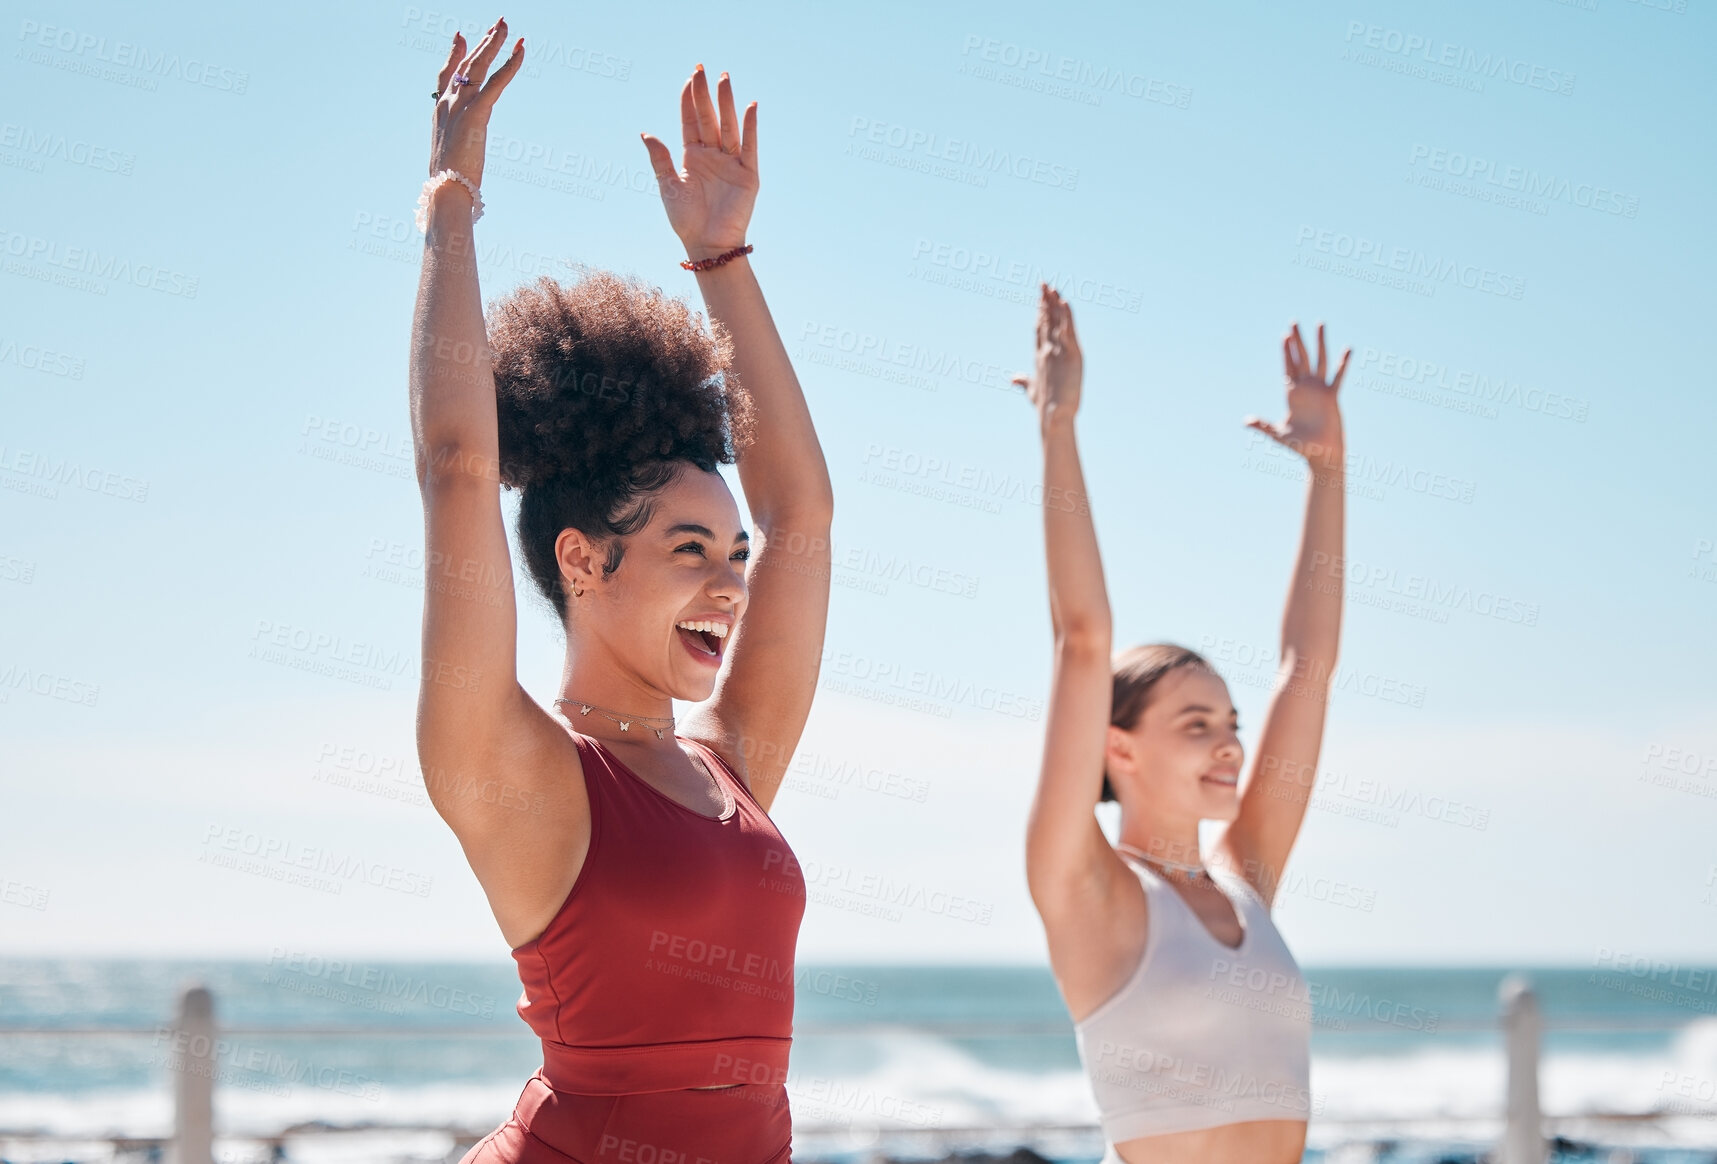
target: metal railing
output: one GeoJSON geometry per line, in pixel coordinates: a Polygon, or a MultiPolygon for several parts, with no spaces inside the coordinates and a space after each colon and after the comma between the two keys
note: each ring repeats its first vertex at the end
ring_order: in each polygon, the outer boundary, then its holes
{"type": "MultiPolygon", "coordinates": [[[[213,1164],[215,1089],[221,1036],[243,1034],[276,1037],[361,1037],[365,1038],[519,1036],[517,1029],[489,1027],[313,1026],[221,1026],[216,1023],[213,994],[205,985],[192,984],[181,991],[172,1027],[78,1027],[0,1026],[0,1036],[36,1035],[61,1037],[170,1034],[174,1051],[165,1059],[173,1087],[174,1132],[169,1139],[101,1137],[118,1147],[146,1151],[169,1164],[213,1164]]],[[[1439,1032],[1501,1031],[1507,1060],[1503,1129],[1495,1148],[1495,1164],[1545,1164],[1549,1155],[1546,1124],[1539,1102],[1538,1071],[1541,1040],[1545,1030],[1641,1029],[1638,1022],[1585,1021],[1546,1024],[1529,981],[1517,973],[1504,979],[1498,990],[1499,1019],[1440,1025],[1439,1032]]],[[[1067,1033],[1068,1023],[927,1022],[899,1023],[795,1023],[794,1035],[876,1034],[901,1029],[955,1037],[1067,1033]]],[[[273,1136],[245,1135],[243,1139],[272,1146],[278,1158],[287,1136],[340,1131],[322,1124],[285,1130],[273,1136]]],[[[458,1145],[469,1145],[491,1130],[447,1126],[431,1129],[420,1123],[389,1128],[394,1131],[435,1130],[451,1134],[458,1145]]],[[[1094,1124],[1042,1125],[1029,1130],[1044,1133],[1096,1131],[1094,1124]]],[[[948,1137],[996,1130],[992,1128],[937,1127],[936,1132],[948,1137]]],[[[1378,1124],[1378,1120],[1319,1120],[1323,1124],[1378,1124]]]]}

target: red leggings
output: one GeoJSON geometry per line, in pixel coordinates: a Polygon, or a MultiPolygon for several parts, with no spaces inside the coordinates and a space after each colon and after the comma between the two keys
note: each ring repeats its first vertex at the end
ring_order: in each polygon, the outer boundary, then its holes
{"type": "Polygon", "coordinates": [[[527,1082],[510,1119],[471,1148],[459,1164],[790,1164],[791,1119],[785,1086],[778,1084],[749,1084],[717,1089],[690,1089],[603,1097],[551,1090],[540,1071],[527,1082]]]}

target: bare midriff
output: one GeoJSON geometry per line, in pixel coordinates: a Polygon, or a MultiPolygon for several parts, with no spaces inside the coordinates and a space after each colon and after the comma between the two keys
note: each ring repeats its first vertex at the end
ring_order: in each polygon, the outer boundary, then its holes
{"type": "Polygon", "coordinates": [[[1303,1157],[1306,1140],[1307,1123],[1299,1120],[1260,1120],[1229,1124],[1211,1128],[1128,1139],[1115,1144],[1115,1150],[1127,1164],[1299,1164],[1303,1157]]]}

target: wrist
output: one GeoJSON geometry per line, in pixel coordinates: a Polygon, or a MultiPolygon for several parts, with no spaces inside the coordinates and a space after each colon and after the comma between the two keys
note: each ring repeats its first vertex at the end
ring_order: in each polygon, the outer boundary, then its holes
{"type": "Polygon", "coordinates": [[[1039,411],[1040,433],[1045,443],[1060,437],[1072,437],[1074,433],[1075,412],[1071,409],[1054,405],[1049,405],[1039,411]]]}
{"type": "Polygon", "coordinates": [[[1340,445],[1319,444],[1308,448],[1305,452],[1305,458],[1309,467],[1313,471],[1315,478],[1327,480],[1331,477],[1339,478],[1345,475],[1345,449],[1340,445]]]}
{"type": "MultiPolygon", "coordinates": [[[[693,262],[717,257],[728,252],[746,245],[743,239],[736,241],[713,243],[687,243],[686,248],[687,259],[693,262]]],[[[739,255],[729,262],[747,257],[739,255]]]]}
{"type": "Polygon", "coordinates": [[[431,213],[439,212],[445,204],[458,206],[468,213],[475,206],[475,199],[469,189],[457,181],[444,181],[436,185],[429,194],[431,213]]]}
{"type": "Polygon", "coordinates": [[[453,223],[469,226],[483,215],[482,197],[476,182],[450,169],[444,169],[437,172],[426,181],[419,195],[415,217],[418,230],[427,234],[429,225],[432,220],[443,229],[453,223]]]}

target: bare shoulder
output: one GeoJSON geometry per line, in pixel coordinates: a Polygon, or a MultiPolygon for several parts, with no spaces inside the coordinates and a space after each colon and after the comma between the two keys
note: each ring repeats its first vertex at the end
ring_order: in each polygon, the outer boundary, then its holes
{"type": "Polygon", "coordinates": [[[424,775],[434,806],[455,834],[510,948],[516,948],[540,935],[565,901],[583,868],[592,838],[592,817],[584,770],[576,741],[566,727],[521,690],[519,704],[509,716],[510,729],[485,753],[463,756],[457,765],[434,768],[426,755],[424,775]]]}
{"type": "Polygon", "coordinates": [[[1053,972],[1072,1019],[1078,1023],[1116,993],[1134,975],[1143,954],[1149,925],[1147,898],[1136,874],[1118,857],[1114,857],[1116,876],[1093,879],[1086,885],[1039,904],[1053,972]]]}
{"type": "Polygon", "coordinates": [[[582,763],[568,730],[515,684],[494,731],[480,731],[454,717],[432,716],[420,710],[417,734],[419,760],[428,795],[442,817],[464,843],[494,833],[515,836],[542,820],[577,787],[574,802],[583,800],[582,763]]]}

